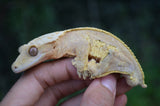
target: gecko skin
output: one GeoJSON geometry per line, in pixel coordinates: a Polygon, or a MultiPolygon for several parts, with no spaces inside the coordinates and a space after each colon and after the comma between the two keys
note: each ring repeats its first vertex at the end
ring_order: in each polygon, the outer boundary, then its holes
{"type": "Polygon", "coordinates": [[[64,57],[74,57],[73,61],[72,59],[72,63],[77,69],[77,73],[79,77],[83,77],[83,79],[89,78],[92,79],[102,77],[112,73],[118,73],[122,74],[125,78],[128,84],[128,85],[133,86],[140,85],[144,88],[148,87],[147,86],[144,82],[144,74],[140,65],[138,61],[132,52],[126,44],[118,38],[112,34],[103,30],[102,30],[95,28],[85,27],[81,27],[83,28],[76,28],[57,32],[46,34],[34,39],[27,44],[23,45],[19,48],[19,52],[20,54],[12,66],[12,70],[16,73],[18,73],[26,70],[44,61],[51,59],[58,59],[64,57]]]}

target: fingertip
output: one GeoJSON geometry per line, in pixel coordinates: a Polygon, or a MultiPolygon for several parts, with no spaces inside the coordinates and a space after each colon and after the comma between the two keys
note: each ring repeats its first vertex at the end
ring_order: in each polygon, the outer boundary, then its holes
{"type": "Polygon", "coordinates": [[[117,89],[116,93],[117,97],[119,95],[121,95],[125,93],[131,89],[133,88],[127,84],[125,78],[123,77],[124,78],[119,78],[117,82],[117,89]]]}
{"type": "Polygon", "coordinates": [[[111,91],[109,92],[112,92],[115,96],[116,90],[116,78],[112,75],[108,75],[108,76],[101,78],[101,84],[109,90],[111,91]]]}
{"type": "Polygon", "coordinates": [[[114,106],[125,106],[127,103],[127,97],[124,93],[123,95],[120,95],[116,97],[114,106]]]}
{"type": "Polygon", "coordinates": [[[80,105],[88,105],[95,106],[99,106],[100,104],[106,106],[104,105],[112,106],[114,103],[116,88],[116,77],[115,79],[114,75],[109,75],[101,79],[95,79],[89,86],[85,92],[84,95],[82,99],[82,104],[80,105]]]}

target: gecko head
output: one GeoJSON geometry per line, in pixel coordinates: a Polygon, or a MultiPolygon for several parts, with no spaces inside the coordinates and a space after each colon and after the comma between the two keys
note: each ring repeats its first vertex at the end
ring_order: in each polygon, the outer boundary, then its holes
{"type": "Polygon", "coordinates": [[[59,31],[61,32],[57,32],[46,34],[34,39],[27,44],[21,46],[18,51],[19,51],[20,54],[19,55],[15,61],[12,65],[12,67],[11,67],[13,71],[13,72],[18,73],[26,70],[46,60],[51,59],[51,57],[53,53],[55,48],[54,49],[55,45],[54,47],[56,41],[59,37],[59,36],[63,35],[63,31],[59,31]]]}
{"type": "Polygon", "coordinates": [[[18,73],[26,70],[48,59],[50,55],[50,53],[53,49],[52,50],[52,45],[50,44],[46,44],[44,45],[39,46],[33,45],[24,45],[19,48],[19,53],[20,53],[16,60],[15,61],[12,65],[12,68],[13,72],[18,73]]]}

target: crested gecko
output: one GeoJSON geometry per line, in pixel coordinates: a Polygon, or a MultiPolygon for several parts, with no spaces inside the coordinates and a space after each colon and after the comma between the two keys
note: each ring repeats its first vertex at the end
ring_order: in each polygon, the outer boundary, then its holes
{"type": "Polygon", "coordinates": [[[74,57],[73,61],[72,59],[72,64],[77,68],[77,72],[78,76],[83,78],[84,79],[88,78],[93,79],[105,76],[112,73],[119,73],[123,75],[121,76],[124,76],[126,80],[128,85],[133,86],[140,85],[144,88],[148,87],[147,86],[144,82],[144,74],[140,65],[138,61],[133,53],[126,44],[117,37],[114,35],[106,31],[100,29],[89,27],[81,27],[79,28],[69,29],[67,30],[55,32],[43,35],[39,37],[34,39],[27,44],[22,45],[18,50],[20,54],[12,65],[12,70],[16,73],[18,73],[26,70],[44,61],[51,59],[58,59],[64,57],[74,57]]]}

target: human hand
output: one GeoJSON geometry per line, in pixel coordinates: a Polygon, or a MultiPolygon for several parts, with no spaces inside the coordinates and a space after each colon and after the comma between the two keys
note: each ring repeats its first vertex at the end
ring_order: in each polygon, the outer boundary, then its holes
{"type": "Polygon", "coordinates": [[[92,81],[88,81],[80,80],[77,75],[76,70],[76,68],[72,66],[71,59],[63,59],[65,60],[60,60],[47,63],[43,63],[25,72],[22,76],[15,84],[7,94],[4,98],[1,103],[1,106],[33,106],[31,105],[38,106],[51,106],[56,105],[59,100],[64,97],[74,92],[84,88],[88,87],[84,93],[70,99],[62,104],[62,106],[75,106],[79,105],[84,106],[124,106],[127,102],[127,98],[125,94],[125,92],[126,92],[131,89],[126,83],[124,78],[119,78],[115,75],[109,75],[103,78],[96,79],[92,81]]]}

